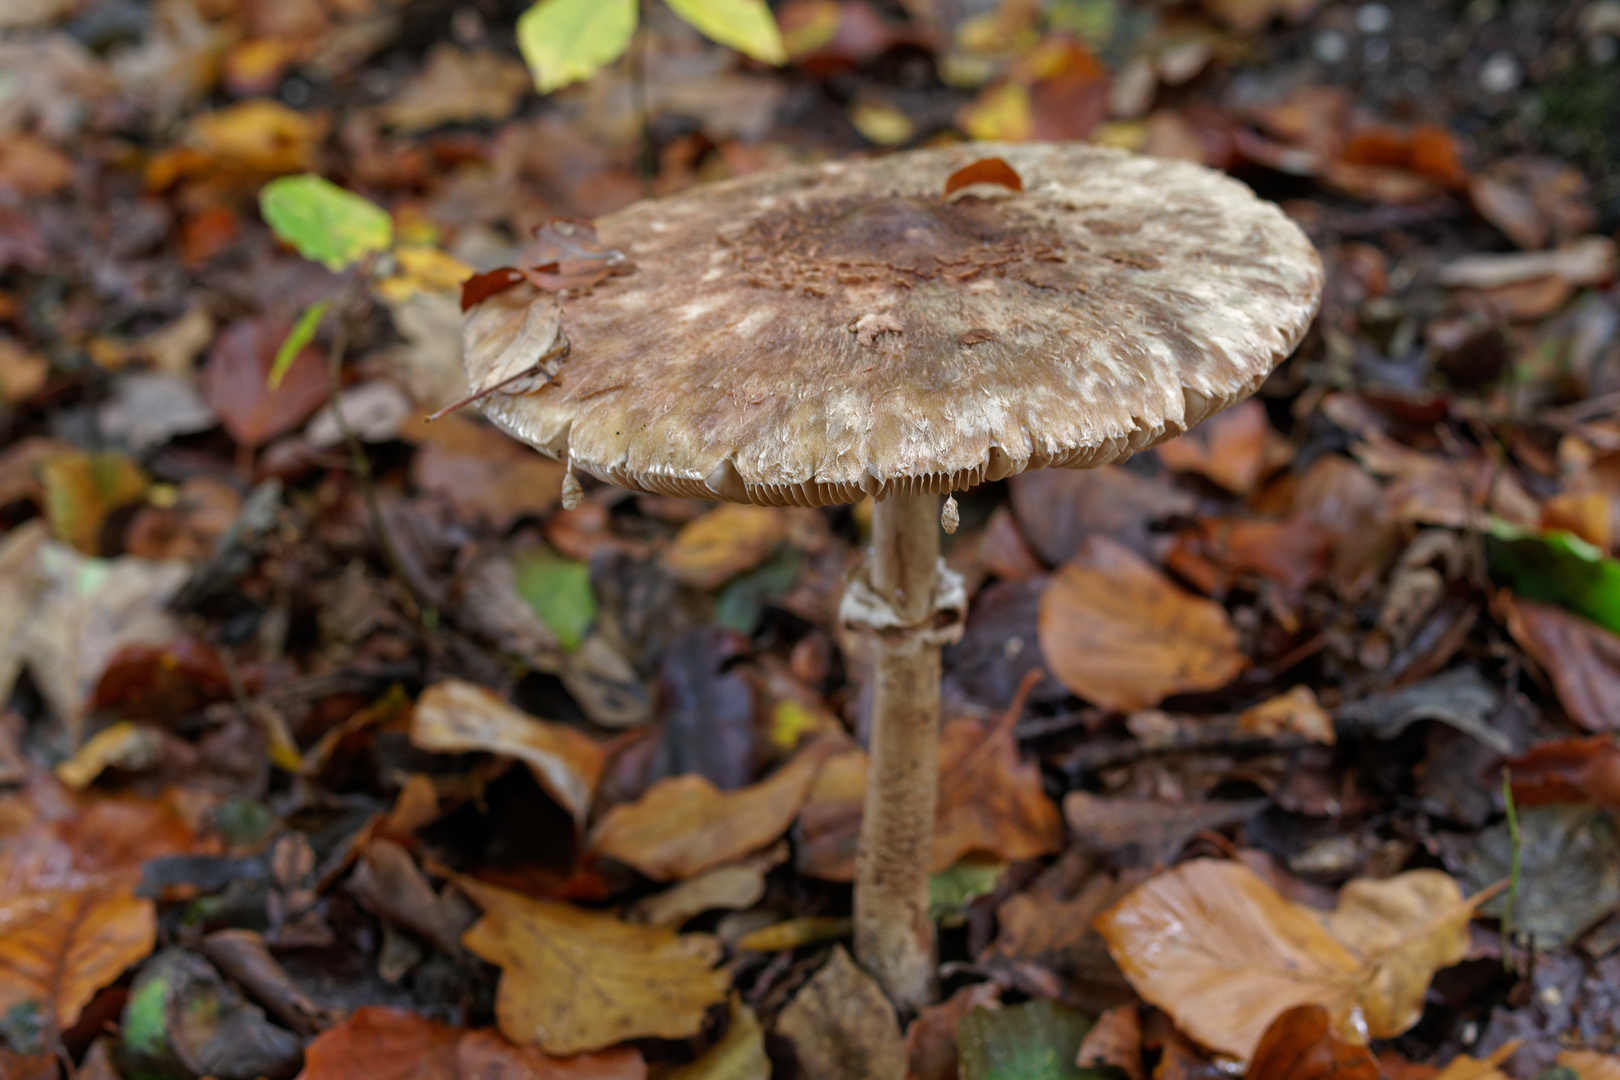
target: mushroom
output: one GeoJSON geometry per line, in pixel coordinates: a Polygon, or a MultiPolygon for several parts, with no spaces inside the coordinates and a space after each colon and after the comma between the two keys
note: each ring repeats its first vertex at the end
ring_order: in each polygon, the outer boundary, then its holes
{"type": "Polygon", "coordinates": [[[1088,468],[1124,459],[1247,397],[1296,346],[1316,313],[1322,286],[1321,261],[1299,227],[1240,183],[1201,166],[1080,144],[964,145],[759,174],[637,203],[598,222],[599,236],[575,255],[478,289],[464,327],[469,371],[487,390],[494,371],[509,381],[480,402],[498,426],[573,469],[637,491],[770,505],[820,506],[874,499],[870,552],[841,602],[841,620],[870,631],[876,647],[870,774],[856,864],[856,954],[901,1008],[921,1008],[935,993],[935,940],[927,909],[928,856],[936,804],[940,647],[962,633],[964,583],[941,561],[937,519],[951,532],[958,518],[953,492],[1038,467],[1088,468]],[[572,268],[581,287],[548,292],[572,268]],[[538,374],[516,393],[512,374],[538,374]]]}

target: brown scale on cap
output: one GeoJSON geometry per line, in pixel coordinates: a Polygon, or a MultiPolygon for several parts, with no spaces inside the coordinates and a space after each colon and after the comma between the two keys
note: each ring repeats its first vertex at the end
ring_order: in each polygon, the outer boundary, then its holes
{"type": "Polygon", "coordinates": [[[1238,182],[1194,164],[1141,158],[1087,145],[990,146],[979,144],[761,174],[642,202],[596,222],[601,243],[633,260],[635,270],[555,298],[524,283],[482,301],[468,315],[469,364],[512,345],[519,310],[531,302],[559,303],[569,352],[552,381],[527,394],[492,393],[480,405],[510,433],[596,477],[641,491],[772,504],[822,505],[879,496],[958,490],[1030,468],[1096,466],[1151,446],[1250,394],[1305,333],[1318,303],[1323,272],[1313,248],[1293,222],[1238,182]],[[1006,160],[1025,190],[977,184],[946,197],[944,183],[958,169],[992,155],[1006,160]]]}

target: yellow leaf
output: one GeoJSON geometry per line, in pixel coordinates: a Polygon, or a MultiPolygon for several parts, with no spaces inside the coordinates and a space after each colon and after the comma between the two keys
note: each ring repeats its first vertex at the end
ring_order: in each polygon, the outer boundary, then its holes
{"type": "Polygon", "coordinates": [[[57,777],[66,785],[77,790],[84,789],[108,768],[115,767],[131,770],[150,768],[161,760],[163,749],[162,737],[153,729],[127,721],[120,721],[109,726],[90,739],[69,759],[56,766],[57,777]]]}
{"type": "Polygon", "coordinates": [[[731,1007],[731,1015],[725,1036],[698,1059],[665,1075],[664,1080],[770,1080],[773,1068],[764,1048],[763,1031],[754,1012],[734,996],[731,1007]]]}
{"type": "Polygon", "coordinates": [[[726,971],[711,969],[719,953],[718,942],[705,935],[679,936],[670,929],[634,925],[559,903],[537,900],[463,878],[457,882],[484,910],[483,918],[462,937],[469,950],[504,969],[497,992],[496,1015],[501,1031],[516,1043],[537,1043],[549,1054],[565,1055],[595,1050],[637,1037],[684,1038],[700,1030],[708,1007],[726,999],[730,980],[726,971]]]}
{"type": "Polygon", "coordinates": [[[394,253],[397,264],[397,273],[376,283],[373,290],[391,305],[403,303],[418,292],[437,292],[452,293],[458,291],[462,283],[475,273],[474,269],[435,246],[419,244],[398,247],[394,253]]]}
{"type": "Polygon", "coordinates": [[[668,0],[670,8],[684,20],[712,40],[735,49],[757,60],[778,65],[786,62],[787,56],[776,21],[763,0],[668,0]]]}
{"type": "Polygon", "coordinates": [[[742,936],[735,945],[740,951],[777,952],[826,941],[847,939],[853,931],[853,920],[847,917],[821,916],[805,916],[770,925],[742,936]]]}
{"type": "Polygon", "coordinates": [[[191,144],[208,157],[222,164],[272,173],[290,173],[310,168],[313,163],[315,145],[324,132],[321,122],[268,98],[255,98],[217,111],[199,115],[191,123],[189,134],[191,144]]]}
{"type": "Polygon", "coordinates": [[[1019,142],[1029,139],[1033,133],[1034,125],[1028,89],[1020,83],[1006,82],[989,88],[961,110],[957,117],[958,127],[972,139],[978,140],[1019,142]]]}
{"type": "Polygon", "coordinates": [[[851,109],[850,116],[851,123],[864,138],[878,145],[897,146],[908,142],[915,133],[915,126],[907,115],[891,105],[874,102],[859,102],[851,109]]]}
{"type": "Polygon", "coordinates": [[[731,792],[722,792],[702,775],[689,774],[658,781],[637,802],[615,806],[597,825],[590,839],[594,851],[625,863],[657,881],[681,880],[756,850],[782,836],[798,813],[819,768],[834,744],[829,739],[812,743],[765,781],[731,792]]]}
{"type": "Polygon", "coordinates": [[[579,822],[583,822],[603,766],[604,754],[598,743],[573,728],[540,720],[511,707],[485,689],[461,680],[447,680],[424,689],[415,706],[410,735],[412,742],[423,749],[440,752],[482,751],[520,760],[527,764],[541,787],[579,822]]]}
{"type": "Polygon", "coordinates": [[[1381,882],[1359,881],[1347,886],[1339,910],[1323,916],[1287,901],[1242,864],[1200,858],[1153,878],[1098,917],[1095,924],[1129,981],[1146,1000],[1167,1012],[1181,1029],[1212,1050],[1247,1059],[1274,1018],[1291,1007],[1318,1003],[1328,1010],[1339,1038],[1359,1043],[1400,1034],[1415,1022],[1434,971],[1458,962],[1467,948],[1467,922],[1482,895],[1465,902],[1452,879],[1437,871],[1412,871],[1381,882]]]}
{"type": "Polygon", "coordinates": [[[1620,1057],[1583,1050],[1567,1050],[1559,1053],[1555,1060],[1556,1064],[1567,1068],[1574,1072],[1579,1080],[1620,1080],[1620,1057]]]}
{"type": "Polygon", "coordinates": [[[635,31],[638,17],[637,0],[541,0],[519,17],[516,27],[519,47],[541,93],[547,93],[588,77],[623,54],[635,31]]]}
{"type": "Polygon", "coordinates": [[[662,557],[663,565],[682,583],[703,589],[715,588],[734,575],[757,566],[786,535],[787,525],[782,511],[776,508],[741,504],[725,504],[698,517],[684,526],[662,557]]]}
{"type": "Polygon", "coordinates": [[[148,486],[148,478],[138,464],[124,454],[112,452],[90,454],[79,450],[71,450],[51,457],[40,465],[39,473],[45,494],[45,510],[55,536],[87,555],[99,554],[102,528],[112,511],[141,499],[148,486]]]}

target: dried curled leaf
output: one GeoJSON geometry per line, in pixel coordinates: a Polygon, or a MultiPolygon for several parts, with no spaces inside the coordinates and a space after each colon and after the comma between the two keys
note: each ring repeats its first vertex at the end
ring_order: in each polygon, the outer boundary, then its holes
{"type": "Polygon", "coordinates": [[[983,183],[997,184],[1013,191],[1023,191],[1023,184],[1020,176],[1006,161],[998,157],[990,157],[978,160],[953,172],[946,181],[944,191],[947,197],[957,191],[974,184],[983,183]]]}
{"type": "Polygon", "coordinates": [[[576,219],[554,218],[535,230],[536,242],[527,254],[532,265],[525,267],[506,267],[475,275],[463,284],[461,298],[463,312],[490,297],[526,281],[541,291],[550,292],[588,288],[616,273],[627,272],[634,267],[623,252],[606,246],[598,239],[594,224],[576,219]]]}

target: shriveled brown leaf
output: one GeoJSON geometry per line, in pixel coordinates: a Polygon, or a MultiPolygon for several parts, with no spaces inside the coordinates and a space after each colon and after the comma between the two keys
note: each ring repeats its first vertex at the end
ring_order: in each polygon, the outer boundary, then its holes
{"type": "Polygon", "coordinates": [[[1347,1042],[1335,1036],[1328,1010],[1318,1003],[1293,1007],[1280,1014],[1268,1027],[1256,1047],[1245,1075],[1245,1080],[1380,1080],[1381,1074],[1378,1063],[1366,1046],[1347,1042]]]}
{"type": "Polygon", "coordinates": [[[1055,573],[1041,601],[1039,620],[1040,647],[1053,673],[1074,693],[1103,707],[1126,711],[1152,706],[1174,693],[1221,688],[1249,664],[1237,647],[1237,636],[1221,606],[1183,591],[1138,556],[1110,540],[1094,536],[1083,544],[1072,561],[1055,573]]]}
{"type": "Polygon", "coordinates": [[[1057,807],[1045,794],[1038,765],[1021,760],[1012,728],[1017,716],[1011,713],[981,721],[965,717],[948,723],[941,732],[939,800],[931,852],[932,866],[946,868],[971,852],[987,852],[1011,861],[1035,858],[1061,849],[1063,838],[1062,821],[1057,807]]]}
{"type": "Polygon", "coordinates": [[[419,748],[440,752],[487,752],[524,761],[541,787],[582,826],[604,764],[604,751],[596,741],[571,727],[534,718],[512,707],[486,689],[461,680],[447,680],[426,688],[417,701],[411,723],[411,739],[419,748]]]}
{"type": "Polygon", "coordinates": [[[1551,678],[1557,697],[1573,721],[1590,731],[1603,732],[1620,730],[1620,637],[1587,619],[1554,605],[1503,595],[1502,602],[1511,635],[1551,678]]]}
{"type": "Polygon", "coordinates": [[[1435,1074],[1433,1080],[1506,1080],[1506,1075],[1499,1067],[1519,1048],[1520,1040],[1510,1040],[1482,1059],[1477,1059],[1465,1054],[1459,1054],[1435,1074]]]}
{"type": "Polygon", "coordinates": [[[1138,551],[1145,547],[1150,523],[1190,514],[1195,506],[1193,498],[1164,480],[1145,477],[1121,466],[1107,465],[1092,470],[1053,469],[1031,470],[1012,477],[1010,503],[1022,533],[1036,553],[1049,565],[1058,566],[1073,557],[1087,538],[1102,534],[1138,551]]]}
{"type": "Polygon", "coordinates": [[[716,909],[743,910],[751,907],[765,894],[765,873],[759,868],[746,862],[716,867],[638,902],[630,914],[637,921],[656,926],[678,927],[689,919],[703,912],[716,909]]]}
{"type": "Polygon", "coordinates": [[[1267,738],[1285,734],[1299,735],[1309,740],[1327,745],[1335,745],[1336,735],[1331,716],[1322,707],[1309,687],[1301,685],[1249,708],[1240,714],[1237,721],[1238,730],[1267,738]]]}
{"type": "Polygon", "coordinates": [[[1620,809],[1620,743],[1612,736],[1597,736],[1589,738],[1558,740],[1539,744],[1523,755],[1508,762],[1514,801],[1521,806],[1536,806],[1560,803],[1589,803],[1613,810],[1620,809]]]}
{"type": "Polygon", "coordinates": [[[564,467],[470,416],[448,415],[424,427],[409,421],[405,431],[420,442],[412,467],[412,479],[418,488],[446,501],[460,516],[487,522],[493,529],[504,530],[521,516],[544,514],[559,502],[564,467]]]}
{"type": "Polygon", "coordinates": [[[1174,470],[1198,473],[1234,494],[1246,494],[1255,487],[1266,467],[1267,440],[1270,430],[1263,405],[1252,399],[1223,412],[1188,433],[1159,445],[1157,453],[1166,466],[1174,470]]]}
{"type": "Polygon", "coordinates": [[[1081,1044],[1076,1061],[1081,1068],[1113,1067],[1119,1070],[1130,1080],[1143,1080],[1143,1043],[1139,1003],[1134,1002],[1114,1007],[1101,1013],[1081,1044]]]}
{"type": "Polygon", "coordinates": [[[1384,881],[1357,881],[1346,887],[1338,910],[1322,917],[1284,899],[1243,865],[1200,858],[1151,879],[1096,920],[1114,958],[1142,996],[1171,1015],[1179,1026],[1208,1047],[1246,1060],[1270,1023],[1284,1008],[1313,1003],[1327,1007],[1339,1036],[1352,1041],[1393,1037],[1416,1023],[1433,972],[1460,960],[1466,951],[1473,903],[1463,901],[1454,880],[1437,871],[1412,871],[1384,881]]]}
{"type": "Polygon", "coordinates": [[[904,1080],[957,1080],[959,1072],[958,1024],[961,1018],[973,1009],[995,1007],[999,1004],[999,986],[991,981],[963,987],[944,1002],[923,1009],[906,1030],[907,1069],[904,1080]]]}
{"type": "Polygon", "coordinates": [[[315,1038],[305,1049],[305,1067],[298,1080],[348,1080],[359,1075],[372,1080],[458,1080],[457,1050],[463,1031],[407,1010],[367,1006],[356,1010],[349,1018],[315,1038]]]}
{"type": "Polygon", "coordinates": [[[566,1055],[598,1050],[635,1037],[685,1038],[700,1029],[708,1006],[725,1000],[730,980],[728,972],[711,968],[718,955],[718,943],[704,935],[678,936],[669,929],[639,926],[556,902],[542,901],[465,879],[458,883],[483,909],[483,918],[463,936],[467,948],[504,969],[497,993],[496,1014],[502,1033],[517,1043],[536,1043],[549,1054],[566,1055]]]}
{"type": "Polygon", "coordinates": [[[639,1051],[632,1047],[622,1047],[564,1057],[554,1057],[533,1046],[514,1044],[492,1028],[465,1033],[456,1047],[457,1080],[646,1080],[647,1067],[639,1051]]]}
{"type": "Polygon", "coordinates": [[[677,580],[699,589],[714,589],[734,575],[757,566],[788,533],[785,513],[778,508],[726,503],[686,524],[662,555],[663,564],[677,580]]]}
{"type": "Polygon", "coordinates": [[[836,747],[830,740],[816,740],[764,781],[726,793],[702,776],[690,773],[657,782],[636,802],[615,806],[598,822],[591,835],[591,847],[600,854],[610,856],[659,881],[682,880],[763,847],[784,834],[798,813],[824,760],[836,747]]]}
{"type": "Polygon", "coordinates": [[[841,946],[834,948],[831,958],[782,1012],[777,1021],[777,1031],[791,1040],[805,1075],[824,1080],[869,1080],[880,1077],[900,1077],[906,1068],[906,1051],[893,1006],[873,978],[860,969],[841,946]]]}
{"type": "Polygon", "coordinates": [[[1184,844],[1200,831],[1223,828],[1244,821],[1266,805],[1266,800],[1230,801],[1206,801],[1120,796],[1099,796],[1079,790],[1065,794],[1062,814],[1081,845],[1098,852],[1107,852],[1123,865],[1151,865],[1172,859],[1184,844]]]}

